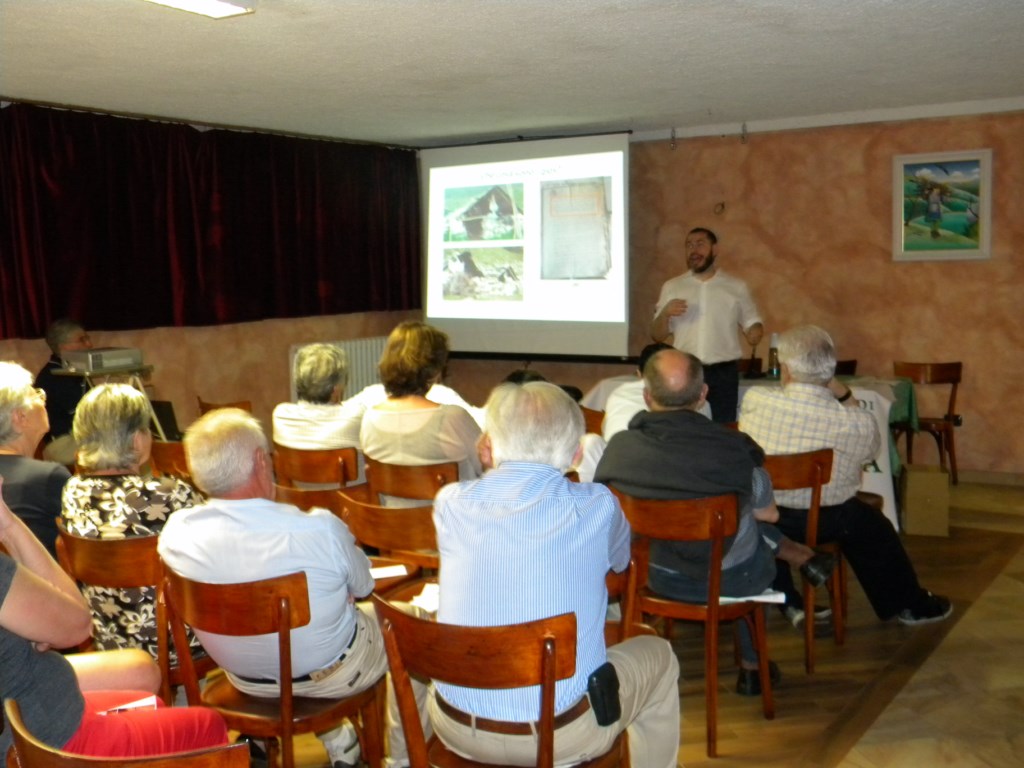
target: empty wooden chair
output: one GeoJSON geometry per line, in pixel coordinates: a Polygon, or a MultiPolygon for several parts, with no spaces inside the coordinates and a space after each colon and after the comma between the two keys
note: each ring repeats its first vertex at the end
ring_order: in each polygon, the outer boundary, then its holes
{"type": "MultiPolygon", "coordinates": [[[[157,552],[158,536],[134,536],[121,539],[104,539],[79,536],[68,531],[62,521],[58,520],[58,538],[56,544],[58,560],[63,570],[79,583],[111,588],[137,588],[150,587],[155,590],[155,627],[158,650],[157,662],[161,670],[161,698],[169,705],[173,703],[173,687],[183,683],[180,663],[171,664],[168,637],[168,621],[162,595],[162,565],[157,552]]],[[[203,675],[216,666],[199,648],[193,650],[198,653],[193,662],[203,675]]]]}
{"type": "Polygon", "coordinates": [[[848,359],[846,360],[837,360],[835,370],[835,376],[856,376],[858,359],[848,359]]]}
{"type": "MultiPolygon", "coordinates": [[[[819,543],[818,532],[822,487],[830,481],[833,461],[833,449],[821,449],[816,451],[796,454],[766,456],[765,467],[771,477],[773,488],[777,491],[810,489],[811,495],[807,516],[805,543],[813,549],[830,552],[836,557],[836,564],[827,584],[830,597],[835,644],[842,645],[845,638],[845,621],[847,613],[847,578],[841,547],[835,542],[819,543]]],[[[814,586],[804,580],[803,595],[805,650],[805,670],[813,674],[815,665],[814,642],[814,586]]]]}
{"type": "Polygon", "coordinates": [[[234,744],[182,753],[139,757],[100,758],[72,754],[45,744],[29,733],[24,723],[16,699],[7,699],[4,703],[4,709],[12,734],[13,744],[6,763],[11,768],[250,768],[250,754],[246,744],[234,744]]]}
{"type": "MultiPolygon", "coordinates": [[[[412,768],[467,768],[486,765],[453,754],[436,736],[426,743],[410,681],[410,675],[466,687],[499,689],[539,685],[540,718],[537,730],[537,767],[549,768],[553,765],[555,681],[573,676],[576,664],[576,619],[573,613],[517,625],[485,627],[465,627],[425,620],[407,614],[375,595],[373,599],[377,617],[381,626],[412,768]]],[[[624,764],[624,736],[620,735],[609,752],[600,757],[578,764],[578,768],[593,768],[624,764]]]]}
{"type": "Polygon", "coordinates": [[[440,565],[431,505],[416,507],[385,507],[365,502],[344,491],[337,493],[341,508],[340,516],[360,544],[376,548],[382,555],[370,559],[374,567],[404,565],[409,575],[378,581],[376,588],[377,593],[396,600],[407,600],[419,593],[428,581],[436,581],[436,577],[422,578],[422,569],[426,568],[435,573],[440,565]]]}
{"type": "Polygon", "coordinates": [[[183,677],[189,704],[211,706],[221,713],[230,729],[267,740],[269,765],[277,766],[279,738],[281,762],[285,768],[294,768],[293,735],[301,733],[328,731],[348,717],[359,732],[363,759],[375,768],[383,763],[383,717],[385,678],[363,691],[342,699],[299,697],[293,696],[291,630],[309,624],[310,618],[306,573],[300,572],[270,579],[236,584],[210,584],[194,581],[165,568],[164,585],[168,613],[176,648],[187,646],[185,627],[218,634],[238,636],[276,635],[278,639],[280,694],[278,698],[250,696],[234,688],[226,676],[211,677],[200,692],[198,675],[187,654],[182,657],[183,677]]]}
{"type": "Polygon", "coordinates": [[[238,408],[252,413],[252,402],[249,400],[244,400],[218,403],[206,401],[197,396],[197,401],[199,409],[201,415],[213,410],[224,408],[238,408]]]}
{"type": "Polygon", "coordinates": [[[276,482],[280,485],[288,487],[299,487],[303,484],[330,485],[341,487],[356,480],[358,476],[358,450],[353,447],[330,449],[296,449],[274,443],[274,453],[273,457],[276,482]]]}
{"type": "Polygon", "coordinates": [[[770,676],[765,616],[762,603],[751,601],[720,604],[721,568],[725,538],[736,534],[738,527],[737,502],[734,494],[690,500],[654,500],[638,499],[613,488],[633,531],[633,558],[637,567],[630,607],[636,617],[630,619],[628,627],[639,624],[641,615],[651,614],[671,619],[701,621],[705,627],[705,674],[707,753],[709,757],[717,756],[718,639],[720,621],[744,620],[750,626],[758,656],[763,712],[766,719],[775,718],[770,676]],[[658,595],[647,586],[651,539],[675,541],[708,541],[710,545],[707,604],[687,603],[658,595]]]}
{"type": "MultiPolygon", "coordinates": [[[[949,456],[949,467],[952,483],[958,485],[958,477],[954,437],[955,429],[962,421],[961,416],[956,413],[956,399],[959,385],[962,378],[962,362],[936,363],[922,363],[894,362],[894,374],[899,377],[909,378],[917,385],[950,385],[950,392],[945,415],[937,417],[920,417],[918,421],[919,430],[930,434],[935,438],[938,448],[940,465],[944,471],[947,467],[946,460],[947,451],[949,456]]],[[[897,423],[890,426],[897,441],[901,434],[907,434],[907,463],[913,463],[913,447],[914,429],[910,423],[897,423]]]]}
{"type": "Polygon", "coordinates": [[[182,442],[152,440],[149,464],[153,475],[158,477],[163,475],[176,476],[191,483],[190,471],[188,467],[182,442]]]}
{"type": "Polygon", "coordinates": [[[580,407],[584,417],[586,432],[601,435],[604,416],[604,411],[595,410],[581,405],[580,407]]]}
{"type": "Polygon", "coordinates": [[[370,501],[382,504],[382,496],[386,496],[417,500],[432,500],[440,488],[449,483],[457,482],[459,478],[457,462],[450,462],[417,466],[389,464],[365,457],[365,471],[370,501]]]}

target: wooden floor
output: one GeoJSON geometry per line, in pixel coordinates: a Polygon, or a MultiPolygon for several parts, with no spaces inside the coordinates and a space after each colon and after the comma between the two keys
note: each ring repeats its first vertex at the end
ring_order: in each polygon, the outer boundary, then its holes
{"type": "MultiPolygon", "coordinates": [[[[719,758],[711,760],[705,754],[702,639],[698,628],[677,625],[674,640],[683,675],[680,686],[682,706],[680,764],[693,768],[700,766],[814,767],[899,768],[906,766],[1024,766],[1024,552],[1024,488],[963,484],[953,489],[950,538],[904,537],[923,586],[951,598],[956,610],[946,622],[914,628],[878,621],[853,578],[847,644],[837,648],[830,638],[819,638],[817,672],[809,677],[802,669],[802,637],[772,609],[769,622],[769,655],[780,664],[784,678],[776,690],[776,717],[772,722],[762,719],[759,700],[734,694],[736,671],[731,665],[731,636],[726,631],[721,650],[723,669],[719,678],[719,758]]],[[[304,768],[322,768],[328,762],[317,740],[305,736],[297,745],[297,763],[304,768]]]]}

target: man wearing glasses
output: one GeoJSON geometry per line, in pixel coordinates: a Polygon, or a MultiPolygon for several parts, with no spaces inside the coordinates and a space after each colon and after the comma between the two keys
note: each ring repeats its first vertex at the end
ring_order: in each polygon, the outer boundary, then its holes
{"type": "Polygon", "coordinates": [[[763,323],[745,282],[725,273],[717,268],[717,236],[709,229],[698,227],[688,233],[685,245],[689,271],[668,281],[662,287],[649,333],[655,341],[664,341],[671,335],[674,348],[696,355],[704,364],[705,381],[710,389],[707,398],[714,421],[727,423],[736,421],[739,377],[737,361],[743,354],[738,338],[737,329],[741,331],[752,348],[758,344],[763,334],[763,323]]]}

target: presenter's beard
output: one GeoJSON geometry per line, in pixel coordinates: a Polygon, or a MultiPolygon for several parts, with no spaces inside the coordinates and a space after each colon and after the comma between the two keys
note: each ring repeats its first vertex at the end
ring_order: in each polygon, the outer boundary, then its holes
{"type": "Polygon", "coordinates": [[[705,272],[713,266],[717,255],[713,253],[707,256],[703,261],[694,264],[691,258],[691,269],[694,274],[701,274],[705,272]]]}

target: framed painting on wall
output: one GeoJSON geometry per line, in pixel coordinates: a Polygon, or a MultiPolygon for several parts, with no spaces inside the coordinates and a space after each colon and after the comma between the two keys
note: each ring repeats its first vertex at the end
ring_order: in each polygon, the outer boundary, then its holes
{"type": "Polygon", "coordinates": [[[973,151],[901,155],[893,158],[893,260],[900,261],[990,259],[992,189],[992,152],[989,148],[973,151]]]}

